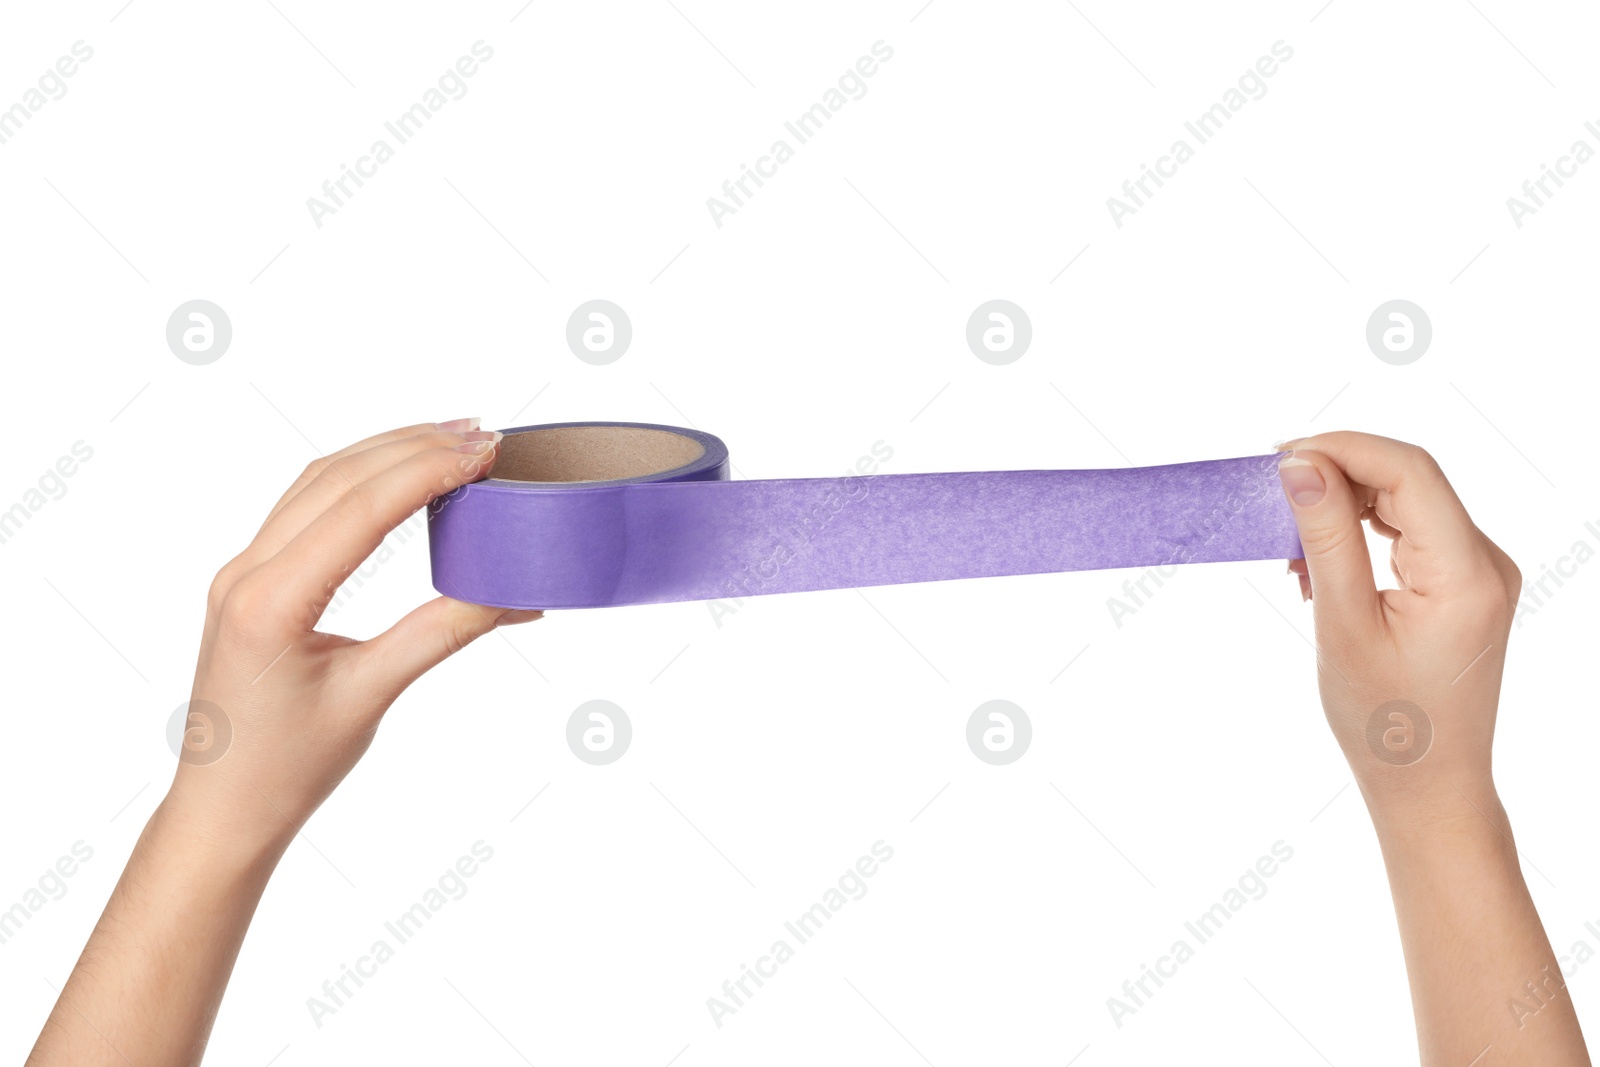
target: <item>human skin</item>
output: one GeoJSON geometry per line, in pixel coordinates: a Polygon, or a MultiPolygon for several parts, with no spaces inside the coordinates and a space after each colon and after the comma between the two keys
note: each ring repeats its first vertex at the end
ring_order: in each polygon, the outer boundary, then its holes
{"type": "MultiPolygon", "coordinates": [[[[246,929],[277,862],[299,829],[364,754],[388,705],[417,677],[494,626],[537,619],[541,613],[485,608],[442,597],[418,608],[380,636],[362,644],[313,629],[340,582],[418,507],[489,470],[498,436],[476,430],[476,419],[392,430],[311,465],[282,498],[248,548],[221,570],[211,588],[192,698],[220,707],[233,733],[224,759],[182,760],[27,1061],[33,1066],[199,1064],[246,929]]],[[[1491,773],[1490,750],[1505,649],[1521,578],[1511,560],[1476,528],[1435,463],[1415,446],[1360,434],[1335,433],[1289,442],[1279,470],[1307,556],[1289,566],[1313,605],[1321,701],[1372,815],[1389,874],[1412,991],[1423,1063],[1429,1067],[1588,1064],[1582,1035],[1524,880],[1491,773]],[[1432,722],[1432,742],[1420,759],[1382,759],[1368,742],[1368,724],[1380,705],[1409,700],[1432,722]],[[1397,590],[1377,591],[1362,530],[1363,518],[1392,540],[1397,590]]]]}
{"type": "Polygon", "coordinates": [[[1369,810],[1384,856],[1410,982],[1421,1060],[1425,1067],[1532,1065],[1555,1067],[1590,1063],[1572,1001],[1521,872],[1510,823],[1492,779],[1491,749],[1507,645],[1522,579],[1512,560],[1476,527],[1436,462],[1417,446],[1365,434],[1336,432],[1283,442],[1279,473],[1299,529],[1306,559],[1290,563],[1315,618],[1319,690],[1326,715],[1369,810]],[[1362,522],[1392,541],[1391,569],[1400,588],[1377,590],[1362,522]],[[1431,744],[1423,745],[1423,723],[1431,724],[1431,744]]]}
{"type": "Polygon", "coordinates": [[[384,633],[364,643],[314,630],[338,586],[404,520],[440,495],[485,475],[498,455],[498,434],[477,430],[475,419],[406,427],[368,439],[311,464],[278,502],[249,546],[220,570],[210,589],[191,701],[215,705],[232,730],[225,756],[212,762],[183,758],[167,793],[144,829],[122,876],[27,1061],[31,1065],[178,1065],[199,1063],[247,927],[278,860],[298,831],[366,751],[388,706],[419,675],[498,625],[536,620],[542,613],[485,608],[440,596],[412,611],[384,633]]]}

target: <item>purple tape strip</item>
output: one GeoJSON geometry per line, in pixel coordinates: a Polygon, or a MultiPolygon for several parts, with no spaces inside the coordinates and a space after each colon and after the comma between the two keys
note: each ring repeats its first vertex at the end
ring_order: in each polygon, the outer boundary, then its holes
{"type": "Polygon", "coordinates": [[[571,425],[612,425],[671,431],[700,441],[706,453],[686,466],[645,478],[607,482],[535,483],[486,478],[434,501],[429,518],[433,584],[444,595],[492,607],[573,608],[731,598],[773,593],[1105,568],[1135,568],[1187,563],[1300,558],[1303,552],[1270,455],[1131,469],[897,474],[834,478],[728,482],[728,449],[717,437],[692,430],[638,423],[569,423],[507,429],[506,434],[571,425]]]}

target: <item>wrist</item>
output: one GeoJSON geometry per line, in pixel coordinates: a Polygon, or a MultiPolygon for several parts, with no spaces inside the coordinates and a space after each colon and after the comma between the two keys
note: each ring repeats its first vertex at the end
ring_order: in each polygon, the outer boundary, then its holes
{"type": "Polygon", "coordinates": [[[277,814],[268,812],[271,817],[243,818],[237,806],[186,788],[176,781],[152,816],[145,834],[151,843],[187,870],[213,873],[227,879],[258,879],[264,883],[293,839],[296,829],[277,814]]]}
{"type": "Polygon", "coordinates": [[[1423,847],[1434,841],[1468,841],[1480,838],[1511,842],[1511,826],[1490,774],[1486,773],[1456,777],[1417,778],[1404,781],[1357,779],[1379,839],[1384,846],[1423,847]]]}

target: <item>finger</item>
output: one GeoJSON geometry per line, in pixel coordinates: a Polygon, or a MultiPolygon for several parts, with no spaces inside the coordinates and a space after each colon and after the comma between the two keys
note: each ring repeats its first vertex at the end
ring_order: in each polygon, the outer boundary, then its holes
{"type": "Polygon", "coordinates": [[[1391,572],[1395,579],[1398,588],[1403,590],[1408,588],[1408,580],[1402,568],[1399,553],[1401,542],[1397,539],[1392,543],[1389,562],[1391,572]]]}
{"type": "Polygon", "coordinates": [[[260,565],[247,580],[256,581],[295,632],[313,628],[333,595],[349,574],[379,546],[390,531],[437,497],[486,475],[497,454],[496,441],[475,441],[452,448],[430,448],[408,458],[346,491],[334,505],[319,515],[274,556],[260,565]]]}
{"type": "Polygon", "coordinates": [[[1400,531],[1405,546],[1417,550],[1409,562],[1412,580],[1422,592],[1445,576],[1447,561],[1468,559],[1479,546],[1480,537],[1460,500],[1433,458],[1416,445],[1372,435],[1349,432],[1331,432],[1284,443],[1282,447],[1325,454],[1354,482],[1376,489],[1376,497],[1371,502],[1382,521],[1400,531]]]}
{"type": "Polygon", "coordinates": [[[303,489],[336,462],[354,454],[382,444],[428,432],[458,432],[478,429],[481,420],[475,417],[436,423],[423,423],[391,430],[369,437],[338,451],[312,461],[272,508],[267,518],[267,522],[303,489]]]}
{"type": "Polygon", "coordinates": [[[1397,541],[1401,536],[1401,531],[1384,520],[1377,512],[1376,507],[1368,507],[1363,514],[1363,518],[1370,526],[1374,532],[1392,541],[1397,541]]]}
{"type": "Polygon", "coordinates": [[[360,670],[373,688],[391,697],[397,695],[424,673],[478,638],[499,626],[533,621],[543,617],[543,611],[514,610],[482,606],[441,596],[412,611],[383,633],[353,650],[362,663],[360,670]]]}
{"type": "Polygon", "coordinates": [[[328,466],[266,522],[245,554],[253,562],[262,562],[287,544],[312,521],[335,503],[350,489],[414,455],[430,448],[450,448],[467,441],[494,441],[495,433],[488,431],[463,431],[459,432],[427,432],[386,442],[349,455],[328,466]]]}
{"type": "Polygon", "coordinates": [[[1345,630],[1361,626],[1374,615],[1378,602],[1371,561],[1360,516],[1363,507],[1339,469],[1327,456],[1299,449],[1279,460],[1279,473],[1284,492],[1292,509],[1304,552],[1307,574],[1301,585],[1306,596],[1315,588],[1317,627],[1332,623],[1345,630]]]}

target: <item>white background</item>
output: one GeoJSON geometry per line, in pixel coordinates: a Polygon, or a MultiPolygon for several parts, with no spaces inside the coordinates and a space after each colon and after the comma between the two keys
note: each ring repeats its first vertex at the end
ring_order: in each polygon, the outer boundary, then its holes
{"type": "MultiPolygon", "coordinates": [[[[8,443],[0,457],[0,510],[17,503],[78,440],[94,454],[0,551],[6,696],[0,908],[10,907],[80,839],[94,855],[0,952],[0,1059],[23,1058],[173,769],[165,722],[188,692],[206,585],[310,457],[393,425],[478,414],[488,427],[589,418],[689,423],[722,435],[743,478],[840,474],[881,439],[894,449],[884,472],[1138,465],[1260,453],[1301,432],[1351,427],[1421,442],[1437,455],[1479,524],[1535,579],[1600,521],[1593,467],[1595,161],[1518,229],[1505,202],[1600,119],[1592,8],[1482,2],[1179,5],[906,3],[743,5],[710,0],[352,5],[111,1],[7,8],[0,34],[0,108],[15,103],[78,40],[95,54],[0,151],[8,443]],[[880,39],[895,53],[816,138],[718,229],[705,204],[880,39]],[[1281,39],[1294,58],[1121,229],[1105,203],[1281,39]],[[305,205],[481,39],[494,59],[320,229],[305,205]],[[1032,317],[1033,346],[1008,367],[981,363],[964,344],[967,315],[992,297],[1017,301],[1032,317]],[[1409,367],[1380,363],[1363,338],[1371,310],[1395,297],[1416,301],[1433,320],[1433,346],[1409,367]],[[592,297],[625,307],[635,340],[614,365],[591,367],[566,350],[566,317],[592,297]],[[211,366],[182,364],[164,342],[171,310],[200,297],[228,311],[233,346],[211,366]]],[[[560,614],[476,644],[400,699],[366,758],[291,849],[265,896],[213,1033],[211,1062],[738,1063],[1155,1064],[1223,1048],[1238,1062],[1340,1065],[1414,1060],[1410,1003],[1386,884],[1370,824],[1315,699],[1310,613],[1280,563],[1188,567],[1119,628],[1106,607],[1129,574],[1100,572],[757,598],[716,627],[704,603],[560,614]],[[705,1004],[880,838],[895,858],[741,1010],[715,1027],[705,1004]],[[1105,1003],[1281,839],[1294,857],[1143,1009],[1116,1027],[1105,1003]],[[314,1024],[308,1002],[481,838],[494,858],[337,1013],[314,1024]],[[1015,700],[1033,719],[1032,749],[1007,768],[981,764],[964,743],[967,716],[992,698],[1015,700]],[[564,744],[566,717],[594,697],[626,708],[635,740],[614,765],[586,766],[564,744]]],[[[1589,567],[1517,627],[1509,660],[1496,763],[1533,894],[1560,954],[1600,922],[1600,868],[1592,844],[1596,568],[1589,567]]],[[[367,637],[431,594],[422,539],[401,546],[329,625],[367,637]]],[[[1600,962],[1571,979],[1588,1031],[1600,1034],[1600,962]]]]}

